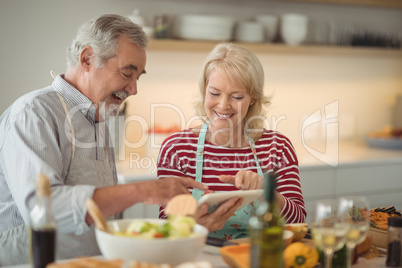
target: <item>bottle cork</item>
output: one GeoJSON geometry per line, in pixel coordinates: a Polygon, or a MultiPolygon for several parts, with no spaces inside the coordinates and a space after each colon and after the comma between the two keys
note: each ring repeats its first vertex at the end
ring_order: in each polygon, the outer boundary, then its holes
{"type": "Polygon", "coordinates": [[[48,178],[45,174],[41,173],[40,175],[39,173],[37,184],[37,194],[40,196],[45,197],[49,197],[51,193],[50,184],[50,182],[48,178]]]}

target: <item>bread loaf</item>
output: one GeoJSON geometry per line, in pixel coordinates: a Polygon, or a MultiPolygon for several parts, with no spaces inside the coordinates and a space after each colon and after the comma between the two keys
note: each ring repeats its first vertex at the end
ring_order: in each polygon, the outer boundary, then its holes
{"type": "Polygon", "coordinates": [[[145,262],[131,261],[128,267],[131,268],[174,268],[170,265],[166,264],[153,264],[145,262]]]}
{"type": "Polygon", "coordinates": [[[181,264],[175,267],[176,268],[213,268],[212,264],[210,262],[206,261],[201,261],[199,262],[189,262],[181,264]]]}
{"type": "MultiPolygon", "coordinates": [[[[101,260],[93,258],[81,258],[65,262],[59,263],[52,263],[46,266],[46,268],[121,268],[123,264],[123,261],[118,259],[116,260],[101,260]]],[[[127,267],[132,268],[173,268],[170,264],[154,264],[145,262],[131,261],[127,267]]],[[[214,267],[207,261],[201,261],[199,262],[189,262],[181,264],[174,268],[212,268],[214,267]]]]}
{"type": "Polygon", "coordinates": [[[46,268],[119,268],[122,266],[123,262],[122,260],[100,260],[93,258],[79,258],[81,259],[77,259],[70,261],[59,263],[52,263],[47,265],[46,268]]]}
{"type": "Polygon", "coordinates": [[[363,242],[356,246],[356,254],[359,255],[360,255],[369,250],[371,250],[370,249],[372,245],[372,238],[370,234],[368,234],[363,242]]]}

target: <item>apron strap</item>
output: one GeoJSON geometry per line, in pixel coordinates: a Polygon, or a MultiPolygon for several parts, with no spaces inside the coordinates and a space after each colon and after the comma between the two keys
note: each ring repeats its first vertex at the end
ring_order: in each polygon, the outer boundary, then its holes
{"type": "MultiPolygon", "coordinates": [[[[103,141],[104,145],[105,157],[106,163],[109,163],[108,150],[107,144],[106,143],[106,139],[103,133],[102,129],[105,129],[100,126],[102,125],[99,125],[100,134],[101,134],[103,141]]],[[[106,129],[106,125],[105,121],[103,125],[105,126],[106,129]]]]}
{"type": "Polygon", "coordinates": [[[71,129],[72,139],[72,158],[74,158],[75,152],[75,138],[74,129],[72,124],[71,119],[69,115],[67,107],[63,97],[57,92],[57,94],[61,102],[63,107],[68,121],[71,129]]]}
{"type": "MultiPolygon", "coordinates": [[[[196,176],[195,180],[201,183],[202,180],[203,162],[204,151],[205,139],[208,127],[206,123],[204,123],[201,128],[198,140],[196,158],[196,176]]],[[[205,192],[196,188],[193,188],[192,194],[197,200],[202,197],[201,196],[205,192]]]]}
{"type": "Polygon", "coordinates": [[[54,79],[56,78],[56,75],[54,71],[52,69],[50,72],[51,77],[54,79]]]}
{"type": "MultiPolygon", "coordinates": [[[[65,102],[63,97],[57,92],[57,94],[61,102],[65,112],[66,116],[67,119],[71,129],[72,139],[72,158],[74,158],[75,154],[75,144],[76,142],[75,137],[75,133],[71,120],[71,116],[70,118],[69,113],[65,102]]],[[[104,144],[105,158],[106,162],[109,163],[108,151],[105,137],[104,136],[101,126],[99,126],[100,133],[104,144]]],[[[104,123],[105,128],[106,127],[106,123],[104,123]]]]}
{"type": "Polygon", "coordinates": [[[263,173],[258,160],[257,155],[256,148],[254,140],[250,137],[248,135],[249,144],[251,148],[252,152],[253,153],[257,168],[257,170],[258,174],[262,177],[264,177],[264,173],[263,173]]]}

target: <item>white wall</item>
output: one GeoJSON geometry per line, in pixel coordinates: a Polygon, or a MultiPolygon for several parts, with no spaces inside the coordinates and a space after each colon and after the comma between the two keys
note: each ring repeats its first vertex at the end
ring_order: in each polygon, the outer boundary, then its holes
{"type": "Polygon", "coordinates": [[[402,25],[402,10],[395,10],[348,7],[329,5],[300,4],[282,3],[267,1],[209,1],[187,0],[178,1],[134,0],[71,0],[67,1],[57,0],[0,0],[0,32],[1,36],[0,63],[0,89],[1,93],[0,104],[0,112],[4,111],[17,97],[31,90],[45,86],[52,80],[48,73],[52,69],[60,74],[65,70],[65,50],[75,33],[79,25],[91,17],[106,13],[115,13],[127,16],[135,8],[139,8],[150,24],[154,15],[164,13],[170,15],[181,13],[217,14],[234,15],[240,19],[246,19],[258,14],[271,13],[280,14],[286,12],[302,12],[313,18],[320,18],[356,21],[364,25],[385,29],[396,29],[402,25]]]}
{"type": "Polygon", "coordinates": [[[0,103],[0,109],[1,113],[19,96],[25,93],[48,85],[52,80],[49,71],[64,72],[65,68],[65,51],[80,25],[91,17],[106,12],[116,12],[121,13],[124,9],[130,9],[133,4],[129,1],[121,1],[121,7],[113,7],[120,1],[54,1],[2,0],[0,4],[0,32],[1,38],[0,61],[0,92],[1,96],[0,103]]]}
{"type": "MultiPolygon", "coordinates": [[[[402,94],[402,61],[398,58],[336,56],[298,55],[280,55],[258,54],[263,64],[266,76],[265,89],[267,94],[273,95],[272,104],[267,115],[272,128],[277,120],[277,129],[285,134],[299,147],[302,141],[302,123],[305,118],[318,110],[325,116],[325,107],[333,103],[337,103],[337,116],[336,121],[339,125],[339,140],[354,140],[363,138],[368,132],[382,129],[386,124],[390,124],[392,106],[397,94],[402,94]]],[[[150,51],[148,55],[148,73],[140,79],[138,95],[129,98],[129,113],[140,115],[147,121],[155,120],[156,124],[167,127],[174,124],[190,124],[189,120],[194,114],[193,103],[196,99],[198,88],[197,80],[201,64],[208,53],[169,53],[150,51]],[[151,104],[166,104],[167,107],[152,109],[151,104]],[[183,123],[181,116],[187,119],[183,123]],[[156,116],[151,117],[153,111],[156,116]]],[[[306,128],[306,141],[323,143],[328,136],[325,129],[325,118],[323,123],[306,128]]],[[[131,142],[136,142],[141,133],[137,123],[129,128],[131,142]]],[[[328,135],[337,135],[338,133],[329,133],[328,135]]]]}

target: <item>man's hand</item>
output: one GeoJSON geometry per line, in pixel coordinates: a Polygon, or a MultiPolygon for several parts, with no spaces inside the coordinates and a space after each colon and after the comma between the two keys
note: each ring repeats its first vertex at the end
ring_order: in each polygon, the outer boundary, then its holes
{"type": "MultiPolygon", "coordinates": [[[[204,191],[209,188],[205,185],[194,180],[194,179],[186,177],[170,177],[162,179],[142,182],[138,182],[104,187],[96,189],[92,197],[94,201],[98,206],[105,217],[109,217],[124,210],[129,207],[137,203],[154,204],[165,206],[170,199],[179,194],[190,194],[187,188],[197,188],[204,191]]],[[[85,219],[88,225],[93,223],[92,217],[87,213],[85,219]]]]}
{"type": "Polygon", "coordinates": [[[186,177],[168,177],[152,181],[142,182],[140,186],[143,197],[143,202],[146,204],[158,204],[162,206],[166,206],[167,202],[172,198],[177,195],[182,194],[190,194],[187,188],[195,188],[206,191],[209,188],[205,185],[194,180],[194,179],[186,177]]]}

